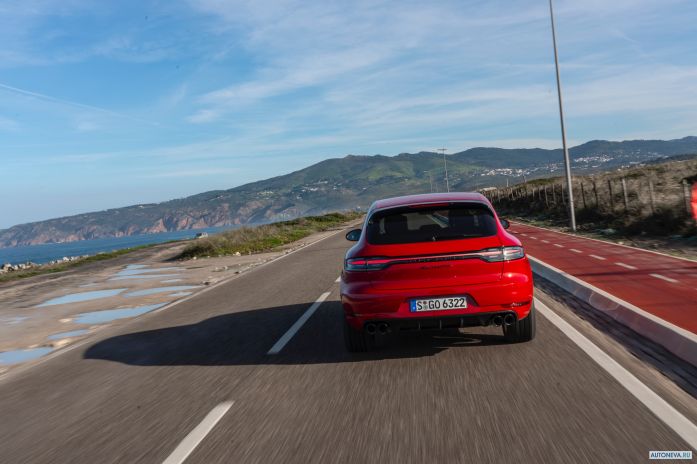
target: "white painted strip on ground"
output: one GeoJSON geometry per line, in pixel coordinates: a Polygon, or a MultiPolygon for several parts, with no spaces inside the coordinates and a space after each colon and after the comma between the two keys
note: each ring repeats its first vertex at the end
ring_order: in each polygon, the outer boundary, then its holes
{"type": "MultiPolygon", "coordinates": [[[[113,331],[131,324],[136,324],[147,318],[190,300],[212,290],[246,274],[258,271],[266,266],[306,249],[314,245],[337,235],[346,229],[342,228],[330,234],[309,243],[307,243],[287,253],[263,263],[240,274],[233,274],[186,297],[171,302],[155,310],[133,318],[123,324],[108,326],[113,331]]],[[[22,372],[26,371],[51,360],[68,352],[93,342],[95,337],[89,336],[83,340],[67,346],[63,348],[59,348],[48,354],[34,361],[28,361],[22,365],[5,372],[0,372],[0,384],[18,375],[22,372]]],[[[93,332],[96,334],[108,334],[110,330],[106,328],[101,331],[93,332]]]]}
{"type": "Polygon", "coordinates": [[[597,346],[539,300],[535,299],[535,306],[545,318],[553,324],[578,346],[592,359],[614,378],[628,391],[648,408],[654,414],[693,448],[697,448],[697,426],[688,419],[597,346]]]}
{"type": "Polygon", "coordinates": [[[596,259],[601,260],[606,260],[606,258],[604,258],[604,257],[592,254],[589,255],[589,256],[596,259]]]}
{"type": "Polygon", "coordinates": [[[571,247],[570,251],[581,254],[582,253],[583,253],[582,251],[572,248],[571,247]]]}
{"type": "Polygon", "coordinates": [[[228,401],[219,404],[210,411],[204,418],[182,441],[162,464],[182,464],[194,450],[203,440],[230,408],[234,402],[228,401]]]}
{"type": "Polygon", "coordinates": [[[676,283],[679,281],[678,280],[664,276],[660,274],[653,273],[649,275],[655,278],[659,279],[672,283],[676,283]]]}
{"type": "Polygon", "coordinates": [[[532,239],[534,240],[537,240],[537,238],[533,236],[528,237],[532,239]]]}
{"type": "Polygon", "coordinates": [[[620,262],[616,262],[615,264],[622,267],[632,270],[637,270],[638,268],[634,266],[630,265],[620,262]]]}
{"type": "Polygon", "coordinates": [[[540,240],[544,243],[551,243],[547,240],[540,240]]]}
{"type": "Polygon", "coordinates": [[[272,347],[267,353],[267,355],[274,355],[279,353],[304,324],[314,313],[321,304],[329,296],[330,292],[324,292],[288,330],[272,347]]]}
{"type": "Polygon", "coordinates": [[[612,242],[607,240],[603,240],[560,231],[518,222],[513,222],[513,224],[519,224],[528,227],[539,229],[546,232],[550,232],[585,240],[589,240],[601,243],[607,245],[622,247],[634,250],[640,252],[652,253],[658,255],[690,262],[692,263],[697,262],[695,259],[676,256],[656,251],[612,242]]]}
{"type": "Polygon", "coordinates": [[[560,244],[556,244],[555,242],[554,246],[561,248],[564,248],[564,246],[560,244]]]}
{"type": "Polygon", "coordinates": [[[337,283],[341,281],[341,276],[339,276],[335,281],[336,283],[337,281],[337,283]]]}
{"type": "Polygon", "coordinates": [[[697,366],[697,334],[677,326],[580,279],[532,256],[528,255],[534,274],[547,279],[604,313],[626,326],[663,347],[692,365],[697,366]]]}

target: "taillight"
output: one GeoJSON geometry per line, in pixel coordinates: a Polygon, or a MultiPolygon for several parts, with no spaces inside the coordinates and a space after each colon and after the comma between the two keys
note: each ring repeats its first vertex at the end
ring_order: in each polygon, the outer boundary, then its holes
{"type": "Polygon", "coordinates": [[[480,253],[480,257],[486,261],[493,262],[510,261],[523,258],[525,255],[524,251],[522,247],[512,246],[514,247],[510,247],[496,248],[484,250],[480,253]]]}
{"type": "Polygon", "coordinates": [[[363,271],[378,270],[382,269],[387,266],[390,261],[389,259],[372,257],[368,257],[366,258],[350,258],[345,260],[345,264],[344,269],[348,271],[363,271]]]}

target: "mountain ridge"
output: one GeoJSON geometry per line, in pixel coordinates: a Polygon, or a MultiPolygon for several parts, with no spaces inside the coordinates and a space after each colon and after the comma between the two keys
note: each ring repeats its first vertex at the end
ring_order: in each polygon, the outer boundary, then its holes
{"type": "MultiPolygon", "coordinates": [[[[427,152],[401,153],[393,156],[379,155],[347,155],[341,158],[330,158],[287,174],[245,184],[226,190],[214,190],[163,202],[133,205],[16,225],[0,231],[0,247],[31,245],[219,226],[264,223],[335,210],[365,208],[377,198],[431,190],[432,181],[436,190],[444,190],[442,154],[427,152]]],[[[546,177],[560,173],[562,168],[562,150],[535,148],[508,149],[493,147],[474,147],[447,156],[450,186],[454,190],[468,190],[504,184],[508,178],[514,182],[523,178],[546,177]]],[[[630,140],[620,141],[592,140],[569,149],[573,170],[581,174],[646,162],[657,158],[697,152],[697,136],[671,140],[630,140]]]]}

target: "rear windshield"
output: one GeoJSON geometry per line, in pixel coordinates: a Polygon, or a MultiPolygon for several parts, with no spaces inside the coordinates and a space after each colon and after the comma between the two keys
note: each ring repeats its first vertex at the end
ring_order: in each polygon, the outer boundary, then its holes
{"type": "Polygon", "coordinates": [[[367,227],[367,241],[372,244],[400,244],[418,242],[461,239],[491,236],[497,233],[496,221],[490,209],[486,205],[475,203],[451,203],[453,204],[395,208],[376,212],[370,217],[367,227]]]}

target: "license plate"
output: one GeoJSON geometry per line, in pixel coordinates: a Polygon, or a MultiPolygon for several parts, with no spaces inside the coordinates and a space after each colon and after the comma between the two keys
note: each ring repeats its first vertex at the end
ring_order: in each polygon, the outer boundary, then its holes
{"type": "Polygon", "coordinates": [[[446,297],[442,298],[416,299],[410,301],[410,312],[435,311],[443,310],[466,309],[467,307],[467,301],[466,297],[446,297]]]}

